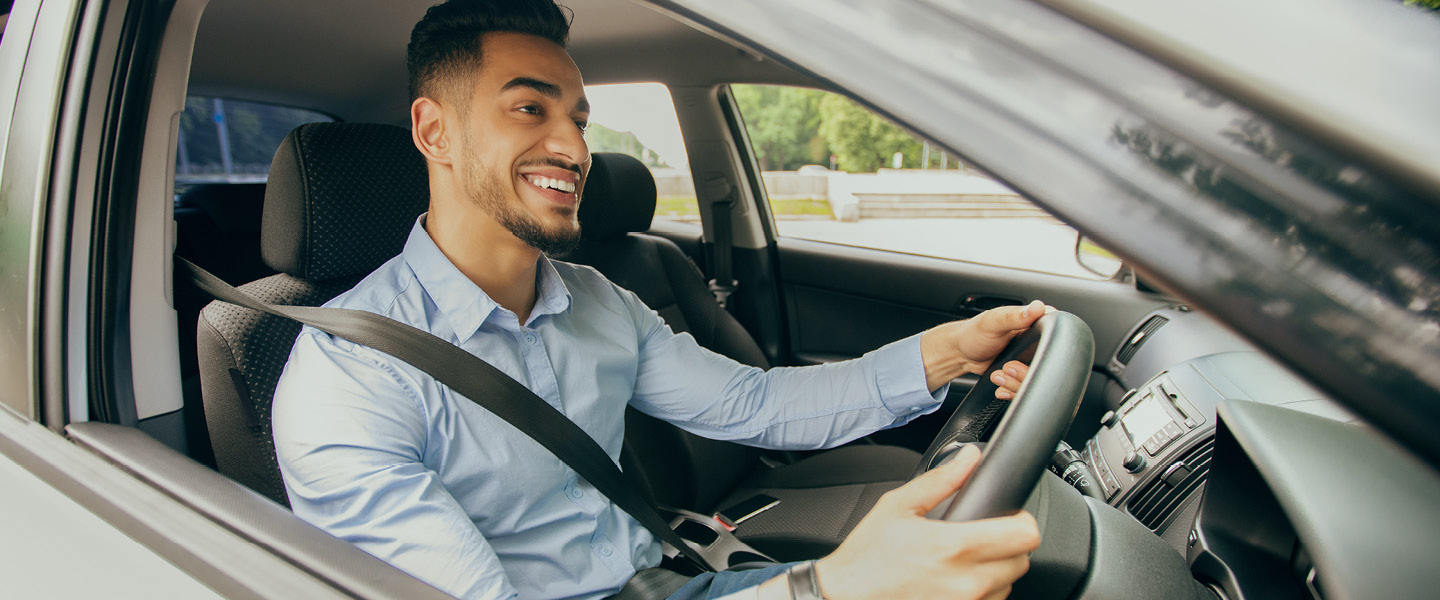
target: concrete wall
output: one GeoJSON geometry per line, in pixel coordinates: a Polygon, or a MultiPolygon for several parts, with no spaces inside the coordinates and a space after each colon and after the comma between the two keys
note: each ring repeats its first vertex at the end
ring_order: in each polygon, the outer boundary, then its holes
{"type": "MultiPolygon", "coordinates": [[[[834,219],[852,221],[862,218],[977,217],[1049,218],[1046,214],[1003,185],[986,177],[955,170],[906,170],[882,169],[876,173],[827,172],[823,173],[765,172],[762,176],[768,196],[774,199],[810,198],[829,201],[834,219]]],[[[689,172],[656,172],[657,192],[662,197],[696,197],[689,172]]]]}

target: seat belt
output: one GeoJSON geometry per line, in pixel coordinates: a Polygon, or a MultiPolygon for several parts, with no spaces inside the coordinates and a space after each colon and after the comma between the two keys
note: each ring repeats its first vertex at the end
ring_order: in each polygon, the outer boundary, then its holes
{"type": "Polygon", "coordinates": [[[736,195],[734,189],[724,177],[716,176],[705,181],[706,197],[711,200],[713,243],[713,277],[708,283],[709,288],[722,310],[728,310],[729,299],[739,284],[734,278],[732,262],[732,228],[733,208],[736,203],[736,195]]]}
{"type": "Polygon", "coordinates": [[[266,304],[183,258],[175,257],[176,264],[199,289],[218,300],[296,321],[333,335],[393,356],[425,372],[464,397],[482,406],[542,445],[655,535],[708,572],[719,569],[669,527],[666,521],[610,459],[601,446],[569,418],[514,379],[482,359],[426,331],[374,313],[350,309],[273,305],[266,304]]]}

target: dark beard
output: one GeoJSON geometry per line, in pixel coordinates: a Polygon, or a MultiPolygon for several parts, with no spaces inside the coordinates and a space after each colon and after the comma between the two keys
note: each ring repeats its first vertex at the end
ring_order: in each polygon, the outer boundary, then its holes
{"type": "Polygon", "coordinates": [[[533,217],[504,199],[503,187],[494,173],[484,169],[472,150],[471,140],[466,140],[463,159],[470,172],[463,180],[464,192],[469,199],[524,243],[549,256],[561,256],[575,249],[580,241],[580,230],[578,226],[566,229],[547,230],[533,217]]]}

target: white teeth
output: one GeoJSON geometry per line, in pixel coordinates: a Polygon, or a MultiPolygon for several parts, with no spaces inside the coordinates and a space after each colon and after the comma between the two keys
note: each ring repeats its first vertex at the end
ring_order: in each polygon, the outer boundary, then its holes
{"type": "Polygon", "coordinates": [[[573,193],[576,188],[575,183],[567,181],[545,177],[537,176],[531,176],[527,178],[532,184],[538,187],[553,189],[567,193],[573,193]]]}

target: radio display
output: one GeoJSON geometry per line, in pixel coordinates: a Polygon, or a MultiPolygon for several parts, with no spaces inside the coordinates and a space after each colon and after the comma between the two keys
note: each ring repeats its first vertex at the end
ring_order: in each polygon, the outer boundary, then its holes
{"type": "Polygon", "coordinates": [[[1171,417],[1152,393],[1147,395],[1127,413],[1123,419],[1122,424],[1131,441],[1138,446],[1160,431],[1168,424],[1172,422],[1171,417]]]}

